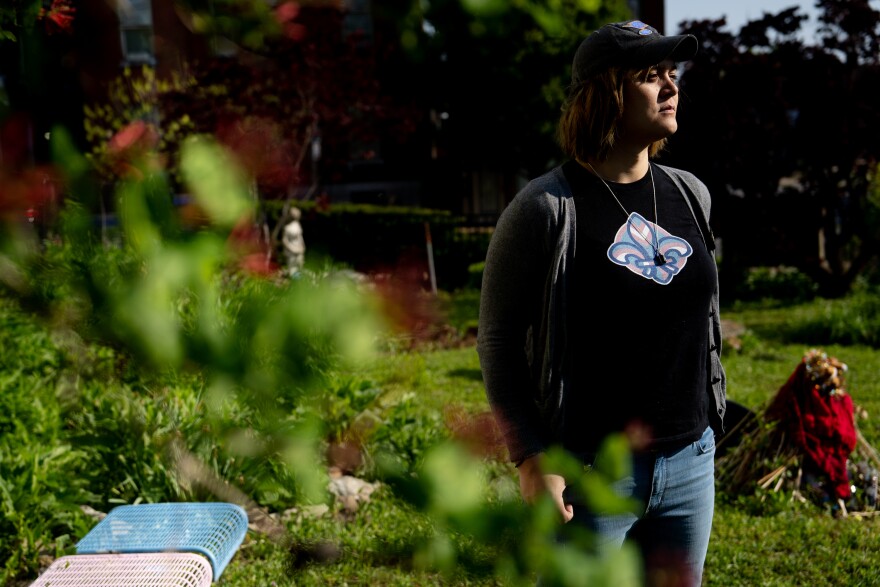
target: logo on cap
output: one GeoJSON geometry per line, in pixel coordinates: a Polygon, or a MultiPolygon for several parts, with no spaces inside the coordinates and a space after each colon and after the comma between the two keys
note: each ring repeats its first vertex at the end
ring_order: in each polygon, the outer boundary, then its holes
{"type": "Polygon", "coordinates": [[[646,23],[636,20],[625,24],[623,28],[631,28],[636,29],[639,35],[651,35],[653,32],[646,23]]]}

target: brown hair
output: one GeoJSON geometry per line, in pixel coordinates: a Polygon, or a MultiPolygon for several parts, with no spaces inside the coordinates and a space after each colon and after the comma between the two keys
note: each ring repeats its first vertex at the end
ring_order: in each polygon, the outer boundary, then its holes
{"type": "MultiPolygon", "coordinates": [[[[562,112],[557,129],[557,139],[563,151],[568,157],[582,161],[588,161],[591,157],[604,162],[619,136],[619,125],[624,113],[623,100],[624,84],[627,79],[643,79],[652,68],[646,68],[635,70],[618,67],[611,67],[570,88],[566,99],[562,107],[562,112]]],[[[649,157],[654,157],[667,145],[665,138],[650,144],[649,149],[649,157]]]]}

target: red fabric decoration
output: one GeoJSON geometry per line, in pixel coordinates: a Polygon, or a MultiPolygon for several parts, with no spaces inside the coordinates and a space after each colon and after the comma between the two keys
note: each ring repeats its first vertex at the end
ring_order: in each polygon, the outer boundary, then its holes
{"type": "Polygon", "coordinates": [[[798,447],[802,449],[808,460],[826,474],[837,497],[847,499],[851,494],[847,468],[847,459],[856,446],[857,438],[853,415],[853,403],[850,396],[837,387],[828,390],[817,382],[816,374],[809,371],[806,357],[797,367],[788,380],[781,388],[767,410],[767,417],[781,423],[798,447]]]}

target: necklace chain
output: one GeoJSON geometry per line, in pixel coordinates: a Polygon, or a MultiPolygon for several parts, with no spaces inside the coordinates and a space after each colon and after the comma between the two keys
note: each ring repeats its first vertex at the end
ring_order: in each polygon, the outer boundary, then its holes
{"type": "MultiPolygon", "coordinates": [[[[661,266],[668,262],[659,250],[659,244],[657,240],[656,230],[658,226],[659,220],[657,210],[656,187],[654,182],[652,166],[649,161],[649,170],[652,186],[654,214],[654,229],[651,231],[652,235],[652,242],[648,242],[647,238],[639,233],[642,238],[654,249],[654,265],[661,266]]],[[[596,175],[607,189],[627,217],[627,222],[632,223],[630,219],[630,214],[623,205],[614,193],[610,186],[604,179],[595,169],[589,161],[586,162],[594,175],[596,175]]]]}

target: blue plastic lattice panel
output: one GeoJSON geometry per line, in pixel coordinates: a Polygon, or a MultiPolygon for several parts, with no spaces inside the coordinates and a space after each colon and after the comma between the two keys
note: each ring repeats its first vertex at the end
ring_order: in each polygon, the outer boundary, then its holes
{"type": "Polygon", "coordinates": [[[212,584],[212,567],[206,558],[198,554],[188,553],[147,553],[141,554],[72,555],[59,558],[32,583],[30,587],[208,587],[212,584]]]}
{"type": "Polygon", "coordinates": [[[76,545],[78,554],[167,552],[171,551],[200,553],[208,559],[213,569],[214,581],[218,578],[244,539],[248,523],[247,515],[242,508],[233,503],[164,503],[117,506],[76,545]]]}

